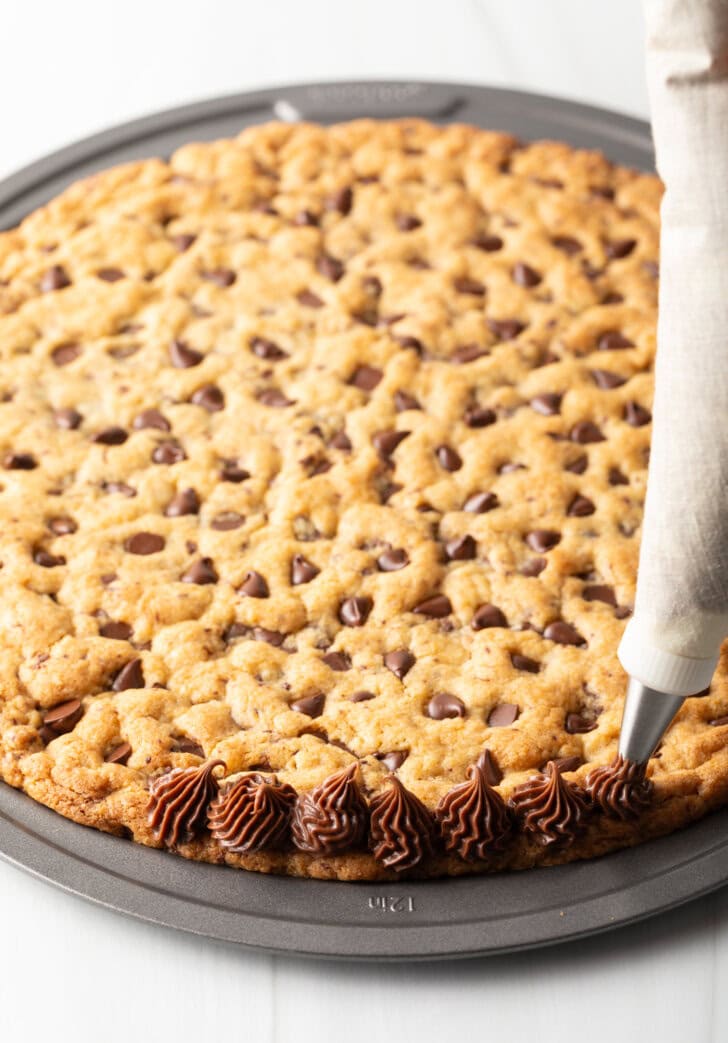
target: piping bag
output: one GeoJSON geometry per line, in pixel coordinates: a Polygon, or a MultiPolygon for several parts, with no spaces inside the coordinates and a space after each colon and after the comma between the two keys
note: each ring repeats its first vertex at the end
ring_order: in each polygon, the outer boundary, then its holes
{"type": "Polygon", "coordinates": [[[629,678],[618,752],[626,759],[646,764],[684,698],[707,690],[718,661],[721,643],[728,632],[728,0],[644,0],[647,32],[647,75],[658,171],[666,187],[662,205],[658,337],[652,443],[634,614],[625,631],[617,654],[629,678]]]}

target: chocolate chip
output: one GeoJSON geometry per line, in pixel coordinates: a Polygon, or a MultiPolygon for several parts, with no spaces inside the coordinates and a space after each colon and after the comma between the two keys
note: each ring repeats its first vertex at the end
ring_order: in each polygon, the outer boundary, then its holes
{"type": "Polygon", "coordinates": [[[57,556],[44,549],[40,548],[33,552],[33,561],[41,567],[51,568],[66,564],[66,559],[62,556],[57,556]]]}
{"type": "Polygon", "coordinates": [[[250,346],[253,353],[258,357],[267,361],[278,361],[283,359],[289,357],[287,352],[280,348],[278,344],[267,338],[258,336],[254,336],[250,342],[250,346]]]}
{"type": "Polygon", "coordinates": [[[478,607],[475,612],[471,621],[471,628],[476,631],[489,628],[506,628],[508,625],[505,615],[499,608],[492,604],[486,603],[478,607]]]}
{"type": "Polygon", "coordinates": [[[487,725],[490,727],[507,727],[514,723],[518,718],[520,711],[518,705],[507,703],[503,703],[495,706],[490,712],[487,719],[487,725]]]}
{"type": "Polygon", "coordinates": [[[544,637],[549,640],[559,644],[579,646],[586,646],[586,641],[582,636],[572,625],[562,621],[556,621],[549,624],[544,631],[544,637]]]}
{"type": "Polygon", "coordinates": [[[543,558],[535,558],[528,561],[521,567],[520,572],[522,575],[530,578],[536,578],[547,566],[547,561],[543,558]]]}
{"type": "Polygon", "coordinates": [[[495,252],[501,249],[504,244],[502,239],[498,235],[478,234],[472,241],[472,245],[485,252],[495,252]]]}
{"type": "Polygon", "coordinates": [[[270,388],[265,390],[258,394],[257,398],[261,404],[270,408],[285,408],[294,404],[293,400],[288,399],[279,389],[270,388]]]}
{"type": "Polygon", "coordinates": [[[171,237],[170,241],[178,252],[183,253],[193,245],[197,238],[195,235],[187,233],[183,233],[171,237]]]}
{"type": "Polygon", "coordinates": [[[62,408],[54,411],[54,420],[58,428],[69,430],[76,430],[80,425],[83,419],[80,413],[72,408],[62,408]]]}
{"type": "Polygon", "coordinates": [[[214,269],[200,271],[200,275],[202,279],[209,281],[221,287],[226,288],[235,283],[237,277],[235,272],[230,269],[223,267],[219,267],[214,269]]]}
{"type": "Polygon", "coordinates": [[[353,192],[351,186],[343,186],[336,191],[327,199],[326,204],[328,209],[338,211],[341,215],[345,216],[349,214],[352,208],[353,202],[353,192]]]}
{"type": "Polygon", "coordinates": [[[375,433],[372,437],[372,443],[381,458],[387,459],[395,451],[398,446],[410,433],[409,431],[387,430],[375,433]]]}
{"type": "Polygon", "coordinates": [[[212,519],[209,526],[214,530],[219,531],[228,531],[236,529],[244,525],[245,517],[233,511],[221,512],[212,519]]]}
{"type": "Polygon", "coordinates": [[[75,533],[79,527],[73,518],[66,516],[58,516],[49,520],[48,527],[52,533],[58,536],[75,533]]]}
{"type": "Polygon", "coordinates": [[[397,412],[401,412],[409,410],[420,410],[422,407],[416,398],[404,390],[398,389],[394,395],[394,404],[397,412]]]}
{"type": "Polygon", "coordinates": [[[162,415],[160,411],[154,408],[150,408],[137,415],[133,422],[133,426],[135,430],[150,429],[155,429],[167,432],[172,428],[169,421],[162,415]]]}
{"type": "Polygon", "coordinates": [[[161,535],[148,532],[139,532],[127,538],[124,543],[125,549],[130,553],[137,555],[148,555],[159,552],[165,547],[165,539],[161,535]]]}
{"type": "Polygon", "coordinates": [[[117,692],[132,689],[141,689],[145,687],[145,680],[143,671],[141,658],[137,657],[126,663],[117,673],[112,683],[112,690],[117,692]]]}
{"type": "Polygon", "coordinates": [[[542,277],[540,273],[524,262],[517,262],[512,271],[512,276],[513,280],[516,284],[525,288],[532,288],[540,284],[542,277]]]}
{"type": "Polygon", "coordinates": [[[360,597],[351,597],[346,599],[341,603],[339,611],[339,619],[343,625],[355,627],[363,626],[366,622],[373,606],[372,598],[362,596],[360,597]]]}
{"type": "Polygon", "coordinates": [[[599,369],[591,370],[591,375],[597,387],[603,390],[609,390],[617,388],[621,386],[626,382],[626,378],[620,376],[612,371],[599,369]]]}
{"type": "Polygon", "coordinates": [[[424,354],[424,347],[421,341],[416,337],[409,335],[396,335],[394,338],[401,348],[413,350],[419,355],[424,354]]]}
{"type": "Polygon", "coordinates": [[[226,482],[237,483],[244,481],[250,477],[250,472],[240,466],[236,460],[223,460],[220,474],[221,480],[226,482]]]}
{"type": "Polygon", "coordinates": [[[120,621],[115,621],[111,620],[99,627],[99,635],[109,639],[127,641],[131,638],[133,631],[131,626],[127,623],[120,621]]]}
{"type": "Polygon", "coordinates": [[[51,358],[55,365],[61,367],[69,364],[81,355],[81,348],[79,344],[75,342],[67,342],[57,346],[51,353],[51,358]]]}
{"type": "Polygon", "coordinates": [[[454,278],[454,287],[457,292],[464,294],[476,296],[481,296],[485,295],[486,291],[484,284],[476,280],[466,276],[454,278]]]}
{"type": "Polygon", "coordinates": [[[588,464],[588,458],[586,454],[581,454],[569,462],[564,465],[564,470],[568,471],[568,472],[581,475],[586,471],[588,464]]]}
{"type": "Polygon", "coordinates": [[[615,593],[612,587],[608,585],[598,584],[585,586],[582,592],[582,597],[587,601],[599,601],[607,604],[615,608],[617,604],[615,593]]]}
{"type": "Polygon", "coordinates": [[[561,534],[555,530],[537,529],[529,532],[525,538],[527,543],[532,549],[538,553],[544,553],[554,548],[561,541],[561,534]]]}
{"type": "Polygon", "coordinates": [[[105,763],[126,765],[132,752],[132,748],[130,742],[122,742],[105,754],[104,759],[105,763]]]}
{"type": "Polygon", "coordinates": [[[565,729],[568,734],[581,734],[589,732],[597,728],[598,722],[594,719],[572,712],[567,714],[565,720],[565,729]]]}
{"type": "Polygon", "coordinates": [[[213,565],[212,559],[208,557],[202,557],[193,563],[183,574],[180,578],[182,582],[199,585],[216,584],[219,577],[213,565]]]}
{"type": "Polygon", "coordinates": [[[571,440],[580,444],[587,444],[600,442],[605,440],[605,437],[598,426],[594,422],[585,420],[577,423],[572,427],[569,436],[571,440]]]}
{"type": "Polygon", "coordinates": [[[173,751],[193,755],[201,758],[205,756],[205,751],[199,742],[191,737],[185,736],[179,736],[174,739],[173,751]]]}
{"type": "Polygon", "coordinates": [[[617,292],[610,291],[602,298],[601,303],[603,305],[611,305],[623,303],[624,299],[623,295],[617,292]]]}
{"type": "Polygon", "coordinates": [[[463,420],[468,427],[479,429],[491,425],[497,421],[497,415],[493,409],[485,407],[474,406],[467,409],[463,416],[463,420]]]}
{"type": "Polygon", "coordinates": [[[500,320],[492,319],[488,319],[487,324],[490,331],[501,341],[509,341],[518,337],[525,330],[526,325],[518,320],[514,319],[504,319],[500,320]]]}
{"type": "Polygon", "coordinates": [[[45,711],[43,718],[44,731],[47,730],[50,734],[46,741],[59,735],[70,732],[76,725],[83,715],[83,708],[80,699],[71,699],[55,706],[45,711]]]}
{"type": "Polygon", "coordinates": [[[317,693],[306,697],[303,697],[291,703],[290,708],[295,711],[312,718],[320,716],[323,710],[325,702],[325,695],[321,693],[317,693]]]}
{"type": "Polygon", "coordinates": [[[628,402],[625,407],[624,414],[625,419],[631,426],[636,427],[645,426],[651,422],[652,416],[649,410],[635,402],[628,402]]]}
{"type": "Polygon", "coordinates": [[[187,515],[193,515],[198,513],[200,508],[200,499],[195,489],[188,488],[177,493],[167,506],[164,513],[169,517],[177,517],[187,515]]]}
{"type": "Polygon", "coordinates": [[[463,466],[463,462],[459,454],[452,447],[445,445],[441,445],[435,450],[438,461],[443,468],[450,472],[454,472],[458,470],[463,466]]]}
{"type": "Polygon", "coordinates": [[[225,400],[223,392],[215,385],[210,384],[197,389],[193,394],[191,398],[192,404],[199,406],[210,412],[222,411],[225,406],[225,400]]]}
{"type": "Polygon", "coordinates": [[[320,569],[300,554],[295,554],[291,563],[291,583],[293,586],[306,584],[315,578],[319,574],[320,569]]]}
{"type": "Polygon", "coordinates": [[[186,454],[183,448],[175,441],[170,440],[161,442],[156,446],[152,453],[151,459],[155,463],[167,465],[172,465],[186,459],[186,454]]]}
{"type": "Polygon", "coordinates": [[[499,506],[499,501],[497,495],[492,492],[480,492],[470,495],[463,505],[462,510],[469,512],[478,514],[485,513],[499,506]]]}
{"type": "Polygon", "coordinates": [[[547,393],[536,395],[530,402],[531,407],[538,413],[545,416],[555,415],[559,413],[563,396],[558,393],[547,393]]]}
{"type": "Polygon", "coordinates": [[[410,214],[403,214],[401,213],[396,215],[395,221],[399,230],[405,232],[415,230],[421,227],[422,221],[414,215],[410,214]]]}
{"type": "Polygon", "coordinates": [[[354,372],[349,382],[352,385],[363,391],[372,391],[380,382],[383,376],[382,370],[368,365],[361,365],[354,372]]]}
{"type": "Polygon", "coordinates": [[[444,595],[434,595],[415,606],[412,611],[416,614],[419,614],[431,618],[442,618],[452,613],[452,606],[448,597],[444,595]]]}
{"type": "Polygon", "coordinates": [[[390,572],[397,571],[407,566],[410,560],[407,551],[402,548],[392,548],[384,551],[377,559],[377,566],[380,572],[390,572]]]}
{"type": "Polygon", "coordinates": [[[716,727],[725,726],[728,722],[728,715],[725,715],[709,720],[708,723],[711,726],[716,727]]]}
{"type": "Polygon", "coordinates": [[[285,638],[285,634],[280,632],[260,627],[254,627],[252,631],[252,636],[254,640],[270,644],[275,647],[281,646],[285,638]]]}
{"type": "Polygon", "coordinates": [[[571,502],[567,511],[568,516],[577,517],[583,517],[591,515],[595,512],[595,504],[588,498],[578,494],[571,502]]]}
{"type": "Polygon", "coordinates": [[[203,361],[204,355],[200,352],[190,347],[180,339],[174,339],[170,347],[169,352],[173,366],[177,368],[189,368],[197,366],[203,361]]]}
{"type": "Polygon", "coordinates": [[[636,240],[632,239],[625,239],[621,240],[606,241],[604,244],[604,252],[608,259],[622,259],[630,255],[636,246],[636,240]]]}
{"type": "Polygon", "coordinates": [[[475,539],[470,535],[464,535],[446,542],[444,548],[447,559],[452,560],[471,560],[476,557],[477,545],[475,539]]]}
{"type": "Polygon", "coordinates": [[[345,431],[341,430],[332,437],[328,443],[330,447],[344,451],[351,450],[352,444],[345,431]]]}
{"type": "Polygon", "coordinates": [[[577,240],[568,236],[557,236],[552,239],[552,244],[558,249],[570,256],[577,254],[583,249],[582,244],[577,240]]]}
{"type": "Polygon", "coordinates": [[[54,265],[43,273],[40,282],[40,288],[41,292],[46,293],[63,289],[71,285],[71,281],[67,273],[63,267],[59,265],[54,265]]]}
{"type": "Polygon", "coordinates": [[[426,712],[427,716],[435,720],[441,720],[465,716],[466,712],[465,705],[457,696],[445,692],[436,694],[432,697],[427,705],[426,712]]]}
{"type": "Polygon", "coordinates": [[[610,467],[608,474],[608,478],[609,484],[613,486],[629,484],[629,480],[621,471],[618,467],[610,467]]]}
{"type": "Polygon", "coordinates": [[[351,659],[346,653],[334,651],[326,654],[322,657],[322,661],[332,670],[336,672],[343,672],[348,671],[351,667],[351,659]]]}
{"type": "Polygon", "coordinates": [[[95,443],[112,446],[122,445],[128,440],[128,432],[124,429],[118,426],[112,426],[94,434],[90,440],[95,443]]]}
{"type": "Polygon", "coordinates": [[[510,658],[513,666],[516,670],[534,673],[538,673],[540,670],[540,664],[536,661],[529,657],[518,653],[512,653],[510,658]]]}
{"type": "Polygon", "coordinates": [[[7,452],[3,458],[3,467],[8,470],[19,470],[28,471],[37,468],[38,464],[34,456],[29,453],[25,453],[7,452]]]}
{"type": "Polygon", "coordinates": [[[318,216],[309,210],[303,209],[296,214],[292,222],[297,226],[302,227],[314,227],[318,225],[318,216]]]}
{"type": "Polygon", "coordinates": [[[601,351],[618,350],[634,347],[634,342],[629,339],[617,330],[608,330],[601,333],[597,340],[597,349],[601,351]]]}
{"type": "Polygon", "coordinates": [[[416,657],[409,651],[404,649],[386,653],[383,658],[384,665],[399,679],[403,679],[416,662],[416,657]]]}
{"type": "Polygon", "coordinates": [[[459,364],[468,364],[476,360],[489,354],[489,351],[476,343],[461,346],[455,349],[450,358],[451,362],[459,364]]]}
{"type": "Polygon", "coordinates": [[[269,587],[264,577],[256,571],[251,570],[246,573],[244,581],[238,588],[238,592],[246,596],[260,599],[269,597],[269,587]]]}
{"type": "Polygon", "coordinates": [[[401,750],[385,753],[379,753],[374,756],[386,767],[389,772],[395,772],[404,762],[407,758],[409,754],[409,750],[401,750]]]}
{"type": "Polygon", "coordinates": [[[323,276],[334,282],[339,281],[344,274],[345,270],[344,264],[336,258],[327,254],[323,254],[317,259],[316,266],[318,272],[323,276]]]}
{"type": "Polygon", "coordinates": [[[297,293],[296,297],[299,303],[303,306],[313,308],[320,308],[324,306],[324,301],[314,293],[307,289],[305,289],[297,293]]]}
{"type": "Polygon", "coordinates": [[[134,488],[123,482],[118,482],[110,481],[102,483],[102,487],[105,492],[111,494],[119,494],[131,498],[135,497],[138,494],[134,488]]]}
{"type": "Polygon", "coordinates": [[[367,701],[375,698],[375,694],[369,691],[363,690],[355,692],[349,697],[349,701],[355,703],[367,701]]]}
{"type": "Polygon", "coordinates": [[[121,269],[113,267],[107,267],[97,270],[96,275],[100,280],[111,283],[121,280],[125,278],[125,273],[121,269]]]}

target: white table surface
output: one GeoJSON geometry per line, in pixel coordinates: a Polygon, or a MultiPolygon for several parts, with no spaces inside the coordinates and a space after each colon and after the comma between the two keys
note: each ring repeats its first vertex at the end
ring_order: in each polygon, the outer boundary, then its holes
{"type": "MultiPolygon", "coordinates": [[[[79,1041],[237,1039],[266,1043],[391,1040],[403,1043],[456,1039],[551,1043],[565,1040],[612,1041],[623,1028],[626,1041],[659,1039],[663,1043],[717,1043],[728,1038],[728,890],[650,922],[581,943],[507,958],[435,965],[375,966],[266,957],[129,920],[59,892],[0,862],[0,1039],[79,1041]]],[[[506,85],[569,97],[644,116],[648,107],[642,67],[643,34],[638,0],[396,0],[125,0],[124,5],[88,0],[8,0],[2,6],[0,177],[50,150],[105,126],[188,100],[255,87],[302,80],[373,77],[447,79],[506,85]]]]}

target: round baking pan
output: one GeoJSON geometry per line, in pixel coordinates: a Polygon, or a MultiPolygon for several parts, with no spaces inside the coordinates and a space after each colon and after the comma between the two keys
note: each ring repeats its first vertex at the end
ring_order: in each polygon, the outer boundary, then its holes
{"type": "MultiPolygon", "coordinates": [[[[438,881],[352,884],[280,878],[194,863],[74,824],[6,786],[0,784],[0,856],[58,886],[119,911],[154,922],[268,951],[368,959],[426,959],[500,953],[581,937],[655,914],[719,887],[728,876],[728,808],[679,833],[593,861],[523,872],[438,881]]],[[[603,110],[535,95],[459,84],[376,82],[293,86],[220,98],[153,115],[90,137],[37,162],[0,183],[0,228],[9,228],[76,179],[114,164],[143,157],[164,156],[183,143],[233,135],[246,126],[272,119],[332,121],[363,116],[422,116],[438,122],[459,121],[512,132],[526,140],[548,137],[603,151],[613,160],[646,170],[654,165],[648,124],[603,110]]]]}

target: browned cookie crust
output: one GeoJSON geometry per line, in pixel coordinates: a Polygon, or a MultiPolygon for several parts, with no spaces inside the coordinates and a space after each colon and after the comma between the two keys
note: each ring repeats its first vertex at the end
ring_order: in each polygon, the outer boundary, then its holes
{"type": "Polygon", "coordinates": [[[590,857],[677,828],[725,801],[728,790],[728,691],[725,656],[708,697],[688,700],[648,770],[650,785],[622,765],[619,779],[589,774],[615,756],[625,678],[614,655],[633,597],[649,440],[656,311],[659,181],[549,141],[523,147],[504,134],[410,121],[254,127],[235,140],[184,147],[167,163],[150,159],[82,181],[0,239],[0,765],[3,779],[76,821],[198,858],[263,871],[348,879],[469,872],[590,857]]]}

